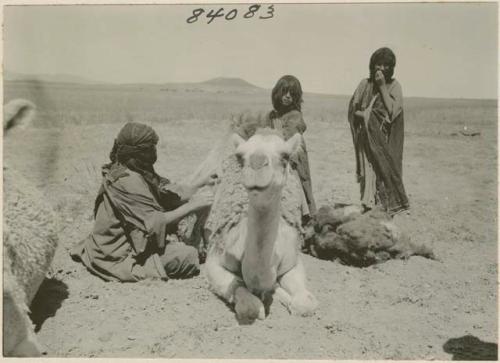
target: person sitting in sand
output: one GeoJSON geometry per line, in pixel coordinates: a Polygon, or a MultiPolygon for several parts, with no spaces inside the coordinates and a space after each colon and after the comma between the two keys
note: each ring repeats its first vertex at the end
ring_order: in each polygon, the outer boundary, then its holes
{"type": "Polygon", "coordinates": [[[378,204],[391,215],[409,209],[409,205],[402,179],[402,164],[404,133],[403,99],[401,85],[393,76],[396,60],[394,53],[388,48],[380,48],[372,54],[369,65],[370,77],[361,81],[349,103],[348,118],[355,148],[357,180],[360,184],[361,196],[361,203],[365,209],[370,209],[378,204]]]}
{"type": "Polygon", "coordinates": [[[95,221],[92,233],[69,252],[73,259],[84,264],[89,271],[107,281],[131,282],[151,278],[165,279],[172,278],[190,278],[200,273],[198,249],[177,241],[168,242],[166,234],[175,231],[177,221],[191,213],[202,211],[213,203],[213,195],[206,193],[195,194],[202,186],[214,183],[216,179],[212,176],[191,185],[183,185],[175,184],[157,174],[153,166],[157,159],[156,146],[160,138],[151,127],[140,123],[130,122],[123,127],[115,140],[110,156],[111,162],[103,166],[103,180],[95,202],[94,213],[95,221]]]}

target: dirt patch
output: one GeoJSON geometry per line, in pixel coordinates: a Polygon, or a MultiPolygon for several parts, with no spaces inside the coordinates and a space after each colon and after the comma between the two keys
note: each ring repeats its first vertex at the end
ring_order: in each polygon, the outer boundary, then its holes
{"type": "MultiPolygon", "coordinates": [[[[310,288],[321,304],[313,317],[306,318],[290,316],[284,307],[275,302],[267,319],[250,326],[239,326],[230,308],[208,291],[203,274],[191,280],[162,282],[154,281],[130,284],[106,283],[93,276],[69,258],[68,250],[88,234],[92,226],[92,205],[99,181],[99,166],[105,162],[120,124],[106,124],[90,126],[74,125],[45,130],[34,128],[12,134],[5,142],[5,159],[48,193],[64,221],[60,245],[53,264],[52,282],[44,284],[39,302],[53,308],[32,307],[39,339],[51,357],[265,358],[334,359],[453,359],[471,347],[486,343],[490,358],[497,340],[497,278],[496,107],[472,104],[455,113],[454,104],[450,103],[433,108],[424,104],[408,107],[404,162],[404,178],[411,205],[411,213],[396,216],[395,222],[416,242],[430,245],[439,261],[412,256],[408,261],[396,260],[365,268],[357,268],[304,256],[310,288]],[[481,129],[481,135],[471,138],[450,137],[450,123],[455,127],[466,122],[481,129]],[[449,344],[455,339],[471,336],[464,344],[449,344]],[[39,163],[40,159],[49,160],[50,166],[39,163]]],[[[306,137],[311,163],[314,192],[319,206],[334,202],[352,202],[358,199],[358,187],[355,183],[352,141],[343,111],[320,118],[308,118],[307,109],[305,115],[308,126],[306,137]]],[[[223,134],[225,123],[211,119],[153,124],[160,136],[158,172],[175,180],[183,179],[201,162],[215,140],[223,134]]]]}

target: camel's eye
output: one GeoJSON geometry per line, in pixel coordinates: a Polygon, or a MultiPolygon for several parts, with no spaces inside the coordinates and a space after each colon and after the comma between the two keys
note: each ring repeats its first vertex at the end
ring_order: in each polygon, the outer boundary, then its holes
{"type": "Polygon", "coordinates": [[[281,161],[286,164],[287,163],[289,162],[290,158],[290,157],[289,153],[283,152],[280,155],[281,161]]]}
{"type": "Polygon", "coordinates": [[[235,153],[235,156],[239,165],[241,166],[239,167],[243,167],[244,163],[244,158],[242,154],[243,153],[235,153]]]}

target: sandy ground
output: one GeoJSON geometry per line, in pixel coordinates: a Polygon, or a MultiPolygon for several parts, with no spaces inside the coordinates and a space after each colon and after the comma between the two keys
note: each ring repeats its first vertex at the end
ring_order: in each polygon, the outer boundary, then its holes
{"type": "MultiPolygon", "coordinates": [[[[191,280],[126,284],[102,282],[69,258],[68,249],[88,234],[92,226],[91,208],[99,180],[99,166],[105,162],[115,136],[121,125],[76,126],[48,129],[15,130],[5,142],[5,159],[45,191],[61,216],[60,246],[54,261],[52,277],[44,282],[32,308],[38,336],[50,357],[118,357],[360,359],[422,359],[495,358],[497,338],[497,242],[496,107],[480,108],[471,106],[455,109],[435,107],[432,112],[418,109],[408,111],[404,164],[404,178],[411,205],[411,213],[395,217],[397,222],[415,242],[429,244],[438,258],[437,262],[415,256],[406,261],[392,261],[366,268],[357,268],[304,256],[310,288],[321,304],[313,317],[292,317],[280,303],[273,304],[268,318],[249,326],[239,326],[231,309],[209,291],[203,274],[191,280]],[[459,131],[464,124],[473,125],[482,135],[472,137],[451,134],[459,131]]],[[[345,120],[310,120],[306,140],[309,148],[315,195],[319,206],[333,202],[356,202],[359,190],[354,181],[354,163],[351,137],[345,120]]],[[[186,178],[224,131],[223,123],[205,120],[172,122],[154,125],[161,137],[159,172],[175,180],[186,178]]]]}

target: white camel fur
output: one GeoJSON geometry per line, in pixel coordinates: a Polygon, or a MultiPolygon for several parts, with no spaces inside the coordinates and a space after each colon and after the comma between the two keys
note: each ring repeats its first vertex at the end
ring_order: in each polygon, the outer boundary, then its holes
{"type": "MultiPolygon", "coordinates": [[[[4,285],[3,290],[3,356],[38,356],[42,354],[42,349],[37,341],[32,322],[28,316],[29,306],[47,273],[55,253],[58,242],[56,216],[50,205],[40,191],[15,170],[4,165],[3,172],[3,241],[4,245],[3,274],[4,285]]],[[[3,126],[4,136],[10,129],[25,127],[33,117],[35,112],[35,106],[29,101],[18,99],[10,102],[4,106],[4,122],[3,126]]]]}
{"type": "MultiPolygon", "coordinates": [[[[246,141],[237,134],[233,134],[232,138],[236,151],[232,158],[238,160],[236,171],[240,176],[239,188],[243,187],[246,193],[247,203],[240,212],[232,205],[235,214],[240,213],[242,217],[213,230],[205,268],[210,287],[215,293],[234,306],[237,318],[242,323],[253,322],[256,318],[264,319],[274,294],[278,294],[280,298],[294,314],[307,315],[312,313],[317,305],[316,298],[307,290],[305,271],[299,252],[300,240],[300,223],[293,225],[283,212],[282,201],[287,198],[292,199],[296,211],[300,209],[301,195],[297,195],[301,190],[296,174],[292,174],[289,162],[290,157],[301,145],[301,135],[297,134],[285,142],[274,130],[261,129],[246,141]],[[288,180],[295,188],[294,195],[283,193],[288,180]],[[217,242],[217,233],[221,240],[217,242]]],[[[217,209],[227,199],[238,193],[238,186],[225,184],[225,178],[231,174],[231,158],[230,158],[221,177],[221,184],[218,188],[211,214],[207,223],[207,228],[212,229],[211,217],[217,218],[217,209]]]]}

